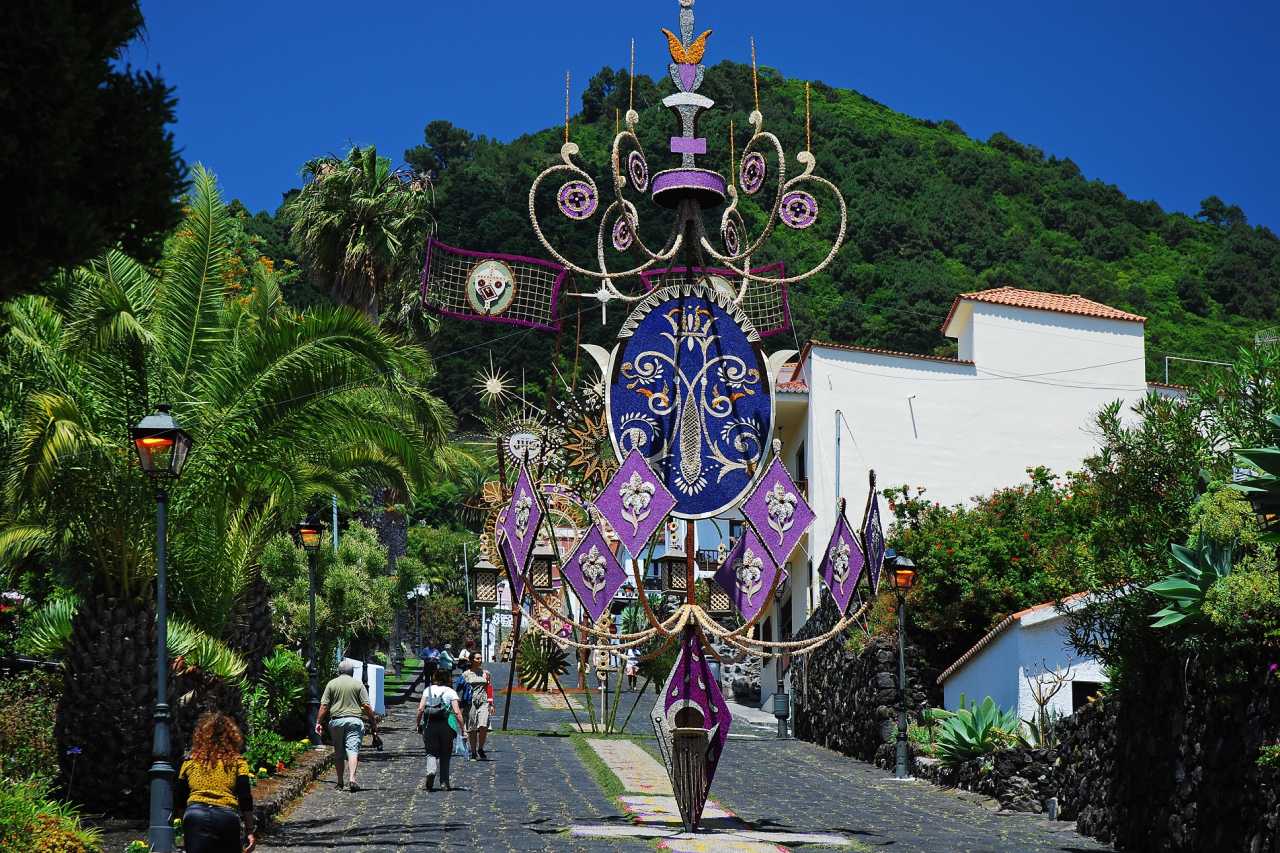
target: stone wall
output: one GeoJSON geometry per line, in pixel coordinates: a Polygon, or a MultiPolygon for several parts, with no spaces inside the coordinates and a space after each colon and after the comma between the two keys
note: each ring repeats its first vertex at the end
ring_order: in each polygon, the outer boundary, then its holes
{"type": "Polygon", "coordinates": [[[1135,667],[1119,692],[1090,714],[1080,715],[1064,729],[1061,787],[1066,816],[1075,816],[1082,831],[1111,842],[1121,849],[1155,849],[1175,851],[1280,851],[1280,771],[1257,767],[1259,747],[1280,737],[1280,681],[1267,672],[1268,663],[1278,657],[1276,649],[1220,649],[1185,658],[1153,653],[1147,666],[1135,667]]]}
{"type": "MultiPolygon", "coordinates": [[[[817,650],[794,661],[790,671],[794,705],[794,735],[847,755],[886,767],[894,764],[894,743],[898,710],[898,654],[896,638],[872,637],[859,652],[847,649],[844,638],[836,637],[817,650]]],[[[933,674],[919,665],[924,658],[915,646],[907,646],[907,704],[912,720],[919,722],[920,712],[930,704],[925,679],[933,674]]],[[[801,639],[828,631],[837,621],[838,613],[824,592],[823,603],[796,637],[801,639]]]]}
{"type": "Polygon", "coordinates": [[[1019,748],[1002,751],[993,755],[967,761],[954,767],[945,767],[936,758],[914,757],[912,775],[945,787],[953,787],[978,793],[996,800],[1002,809],[1017,812],[1043,813],[1048,800],[1058,795],[1057,761],[1058,753],[1052,749],[1019,748]]]}
{"type": "MultiPolygon", "coordinates": [[[[1136,665],[1106,699],[1087,706],[1058,724],[1056,746],[1049,750],[1013,749],[947,769],[932,759],[914,759],[915,775],[992,797],[1008,810],[1040,812],[1051,797],[1057,797],[1059,819],[1075,820],[1079,831],[1123,850],[1198,851],[1280,853],[1280,769],[1257,766],[1260,746],[1280,741],[1280,678],[1267,671],[1271,662],[1280,660],[1280,649],[1273,646],[1217,648],[1181,659],[1164,647],[1153,647],[1146,665],[1136,665]]],[[[795,663],[792,669],[796,736],[883,767],[893,766],[897,692],[897,648],[893,638],[873,638],[857,653],[837,639],[795,663]]],[[[908,649],[908,704],[914,715],[927,704],[925,686],[935,674],[920,665],[917,651],[908,649]]],[[[825,603],[800,635],[821,633],[834,624],[834,611],[825,603]]]]}

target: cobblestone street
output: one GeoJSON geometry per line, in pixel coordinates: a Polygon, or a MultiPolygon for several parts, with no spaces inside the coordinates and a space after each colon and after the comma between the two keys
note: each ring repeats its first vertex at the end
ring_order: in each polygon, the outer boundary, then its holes
{"type": "MultiPolygon", "coordinates": [[[[489,763],[454,759],[452,792],[424,792],[425,764],[420,741],[412,729],[413,705],[400,705],[383,725],[385,751],[362,750],[359,793],[337,791],[331,771],[259,846],[265,851],[351,850],[596,851],[654,849],[655,841],[629,837],[642,822],[619,799],[628,788],[598,755],[584,737],[570,737],[572,718],[561,702],[517,693],[512,699],[510,731],[490,734],[489,763]],[[614,832],[610,837],[596,838],[571,835],[575,828],[614,832]]],[[[712,789],[711,799],[737,818],[737,826],[794,839],[800,834],[843,837],[847,850],[889,849],[943,853],[963,851],[1080,851],[1109,849],[1074,833],[1068,824],[1051,824],[1036,815],[1000,815],[967,795],[956,795],[922,782],[898,782],[888,773],[801,741],[773,741],[763,730],[736,723],[712,789]]],[[[659,848],[679,850],[819,849],[810,843],[747,845],[713,836],[708,838],[656,841],[659,848]]],[[[640,701],[627,733],[645,731],[653,692],[640,701]]],[[[495,684],[505,684],[505,667],[494,667],[495,684]]],[[[655,746],[651,736],[635,739],[652,754],[655,746]]],[[[623,693],[622,719],[635,697],[623,693]]],[[[501,726],[502,703],[500,697],[494,726],[501,726]]]]}

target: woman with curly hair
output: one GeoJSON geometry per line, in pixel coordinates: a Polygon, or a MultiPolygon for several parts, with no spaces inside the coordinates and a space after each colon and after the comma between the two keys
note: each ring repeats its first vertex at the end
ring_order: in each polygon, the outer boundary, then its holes
{"type": "Polygon", "coordinates": [[[182,810],[186,853],[240,853],[254,848],[253,804],[248,766],[241,754],[244,739],[232,718],[218,712],[208,712],[201,716],[193,735],[191,751],[179,770],[175,794],[175,812],[182,810]],[[242,820],[246,843],[242,847],[242,820]]]}

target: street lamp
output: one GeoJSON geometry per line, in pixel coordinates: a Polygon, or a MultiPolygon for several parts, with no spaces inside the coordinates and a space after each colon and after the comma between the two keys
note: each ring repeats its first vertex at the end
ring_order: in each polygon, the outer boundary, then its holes
{"type": "Polygon", "coordinates": [[[304,522],[294,526],[295,540],[304,548],[308,556],[309,584],[309,611],[307,668],[309,677],[308,730],[313,745],[320,745],[320,736],[315,730],[320,702],[318,692],[318,670],[316,658],[315,619],[316,585],[315,558],[320,546],[324,525],[304,522]]]}
{"type": "Polygon", "coordinates": [[[142,469],[156,485],[156,701],[154,713],[153,762],[149,770],[150,819],[149,840],[153,852],[168,853],[173,850],[174,832],[172,824],[172,783],[174,771],[170,761],[170,710],[166,700],[168,668],[167,641],[166,527],[167,483],[179,477],[192,446],[192,439],[171,416],[169,404],[159,404],[156,413],[143,418],[130,432],[142,469]]]}
{"type": "Polygon", "coordinates": [[[896,757],[895,776],[900,779],[908,777],[908,718],[906,702],[905,629],[905,605],[906,595],[913,585],[916,574],[915,563],[909,558],[890,550],[885,554],[891,570],[893,586],[897,599],[899,662],[898,684],[899,702],[899,717],[896,744],[896,757]]]}

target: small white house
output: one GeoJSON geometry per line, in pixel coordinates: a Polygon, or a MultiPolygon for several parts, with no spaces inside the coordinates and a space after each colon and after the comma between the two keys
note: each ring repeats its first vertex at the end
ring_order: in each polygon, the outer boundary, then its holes
{"type": "MultiPolygon", "coordinates": [[[[1058,679],[1064,682],[1046,706],[1050,712],[1066,717],[1088,701],[1108,679],[1096,659],[1077,657],[1067,642],[1065,614],[1050,601],[1009,615],[937,677],[944,692],[944,706],[948,711],[959,708],[961,695],[969,704],[989,696],[1003,709],[1014,708],[1022,720],[1034,720],[1038,707],[1035,691],[1046,697],[1058,679]]],[[[1078,594],[1063,601],[1064,609],[1069,612],[1087,603],[1085,594],[1078,594]]]]}

